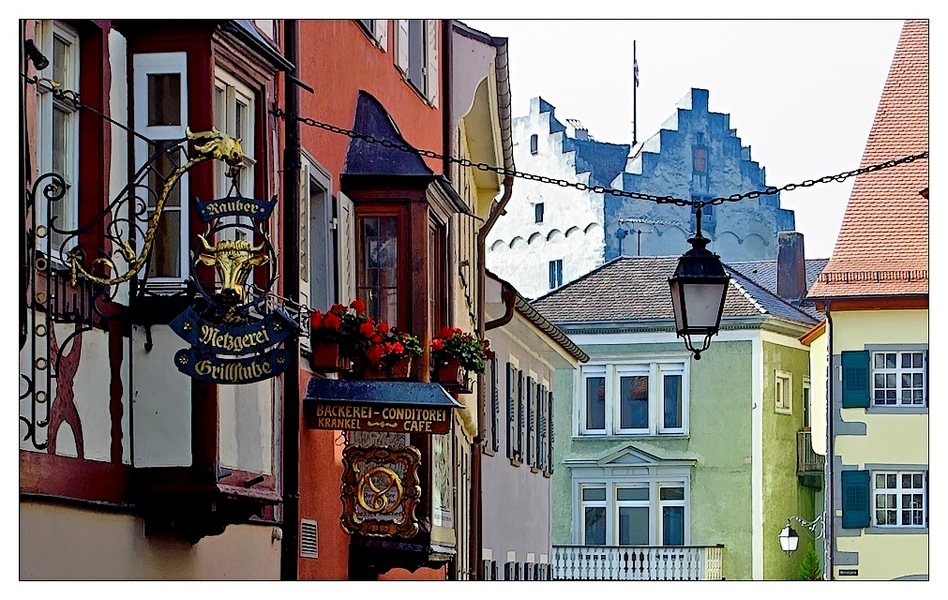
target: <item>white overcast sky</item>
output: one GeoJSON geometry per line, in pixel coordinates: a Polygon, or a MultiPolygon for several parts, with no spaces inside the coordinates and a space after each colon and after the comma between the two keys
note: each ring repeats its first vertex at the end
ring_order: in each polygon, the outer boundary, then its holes
{"type": "MultiPolygon", "coordinates": [[[[858,168],[903,21],[895,19],[849,20],[473,20],[463,22],[492,35],[508,38],[514,117],[528,114],[530,97],[541,96],[556,107],[557,119],[576,118],[584,123],[595,140],[631,144],[633,115],[633,43],[634,39],[641,83],[637,91],[637,138],[640,143],[658,131],[662,123],[674,112],[676,103],[693,87],[708,89],[710,110],[731,114],[731,124],[745,147],[750,145],[752,158],[766,168],[767,185],[780,186],[858,168]]],[[[795,211],[797,229],[804,233],[807,258],[830,257],[853,180],[781,193],[782,207],[795,211]]]]}

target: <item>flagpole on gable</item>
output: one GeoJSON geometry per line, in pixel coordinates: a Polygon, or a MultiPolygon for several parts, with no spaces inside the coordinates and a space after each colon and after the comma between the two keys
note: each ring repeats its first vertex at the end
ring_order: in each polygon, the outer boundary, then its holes
{"type": "Polygon", "coordinates": [[[633,149],[637,142],[637,89],[639,85],[639,72],[636,54],[636,41],[633,39],[633,72],[634,76],[633,97],[633,136],[632,143],[633,149]]]}

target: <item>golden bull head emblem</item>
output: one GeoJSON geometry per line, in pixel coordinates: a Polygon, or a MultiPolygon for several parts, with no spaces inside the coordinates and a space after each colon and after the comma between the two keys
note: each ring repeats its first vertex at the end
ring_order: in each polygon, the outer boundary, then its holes
{"type": "Polygon", "coordinates": [[[215,267],[220,279],[220,300],[225,303],[234,305],[242,303],[245,299],[245,287],[246,281],[254,267],[265,264],[270,260],[264,248],[264,244],[254,247],[249,240],[220,240],[212,247],[203,236],[198,234],[203,248],[198,252],[198,260],[205,265],[215,267]]]}

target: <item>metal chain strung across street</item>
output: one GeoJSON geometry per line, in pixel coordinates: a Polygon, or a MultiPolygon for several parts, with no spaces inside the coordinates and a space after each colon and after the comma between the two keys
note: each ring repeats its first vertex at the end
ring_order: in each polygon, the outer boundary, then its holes
{"type": "Polygon", "coordinates": [[[61,83],[51,79],[34,76],[29,76],[19,73],[28,84],[35,85],[39,91],[50,93],[58,100],[72,104],[75,109],[82,109],[87,110],[96,114],[105,120],[117,126],[154,146],[157,142],[143,135],[124,124],[120,123],[96,109],[82,103],[78,92],[63,88],[61,83]]]}
{"type": "MultiPolygon", "coordinates": [[[[308,117],[295,117],[298,121],[306,125],[397,150],[416,154],[438,160],[446,160],[463,166],[496,173],[563,187],[571,187],[577,190],[650,201],[660,204],[673,204],[679,206],[692,206],[701,207],[758,198],[767,195],[773,195],[783,191],[792,191],[798,188],[812,187],[818,183],[840,182],[860,174],[882,170],[909,163],[929,157],[927,151],[865,167],[819,178],[806,180],[800,183],[792,183],[779,187],[768,187],[762,190],[755,190],[726,197],[717,197],[700,201],[683,199],[670,196],[662,196],[615,189],[598,185],[592,186],[579,182],[575,182],[511,170],[481,162],[475,163],[468,159],[445,155],[429,150],[417,149],[407,144],[401,144],[319,121],[308,117]]],[[[286,112],[277,107],[272,113],[279,118],[287,118],[286,112]]]]}
{"type": "MultiPolygon", "coordinates": [[[[401,144],[322,122],[306,117],[295,117],[303,124],[389,148],[439,160],[446,160],[463,166],[547,184],[554,184],[564,188],[570,187],[578,190],[667,204],[701,207],[739,201],[813,186],[819,183],[841,182],[864,173],[882,170],[928,158],[928,151],[857,169],[777,187],[768,187],[762,190],[755,190],[726,197],[717,197],[699,201],[620,190],[598,185],[592,186],[579,182],[575,182],[511,170],[481,162],[475,163],[468,159],[444,155],[430,150],[417,149],[407,144],[401,144]]],[[[77,92],[62,88],[60,83],[49,79],[21,74],[26,82],[46,89],[58,99],[70,102],[76,107],[91,111],[117,126],[150,143],[154,141],[89,106],[81,103],[77,92]]],[[[277,108],[272,111],[275,116],[285,119],[287,115],[283,109],[277,108]]]]}

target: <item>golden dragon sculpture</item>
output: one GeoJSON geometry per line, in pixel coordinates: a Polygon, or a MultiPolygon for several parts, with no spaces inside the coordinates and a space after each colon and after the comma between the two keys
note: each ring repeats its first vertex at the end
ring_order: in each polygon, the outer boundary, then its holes
{"type": "Polygon", "coordinates": [[[166,181],[157,200],[152,214],[149,218],[141,250],[138,255],[132,248],[129,241],[125,241],[117,251],[128,265],[128,269],[125,273],[112,277],[101,277],[90,272],[97,267],[106,267],[109,273],[114,273],[119,270],[112,259],[107,257],[99,258],[92,261],[92,269],[88,270],[82,265],[82,253],[77,247],[68,254],[71,271],[71,285],[75,287],[79,273],[92,281],[107,286],[126,282],[136,275],[144,266],[147,261],[153,245],[165,203],[171,191],[183,175],[196,165],[209,160],[219,160],[227,164],[227,177],[234,177],[243,165],[243,154],[239,138],[234,138],[213,127],[210,131],[194,132],[186,127],[186,138],[194,142],[194,155],[176,169],[166,181]]]}

